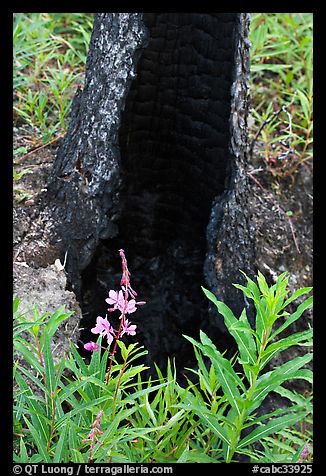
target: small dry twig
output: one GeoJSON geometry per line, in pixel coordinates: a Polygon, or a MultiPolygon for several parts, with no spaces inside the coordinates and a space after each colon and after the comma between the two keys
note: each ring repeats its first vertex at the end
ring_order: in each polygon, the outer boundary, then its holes
{"type": "Polygon", "coordinates": [[[65,133],[63,133],[45,144],[42,145],[34,149],[33,149],[15,161],[14,160],[14,165],[18,165],[22,162],[30,155],[46,147],[55,142],[61,138],[64,137],[65,133]]]}

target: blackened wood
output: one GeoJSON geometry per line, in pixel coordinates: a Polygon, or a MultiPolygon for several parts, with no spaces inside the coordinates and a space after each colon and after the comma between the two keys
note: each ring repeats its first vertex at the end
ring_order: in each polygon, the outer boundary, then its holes
{"type": "MultiPolygon", "coordinates": [[[[170,108],[171,119],[180,112],[191,118],[198,113],[194,106],[197,94],[213,106],[213,100],[221,103],[221,107],[230,117],[229,124],[217,119],[210,123],[212,143],[202,147],[202,157],[195,149],[198,145],[195,141],[196,132],[192,124],[187,128],[187,117],[184,123],[184,133],[191,137],[189,152],[183,158],[188,161],[190,170],[197,155],[202,159],[210,148],[217,144],[223,154],[216,153],[215,169],[220,167],[219,180],[214,178],[214,160],[198,173],[197,187],[193,187],[193,179],[188,173],[187,166],[175,159],[171,166],[184,168],[185,175],[189,176],[176,191],[181,196],[187,187],[197,211],[197,216],[203,215],[202,223],[209,218],[211,197],[216,197],[207,229],[208,248],[205,268],[207,284],[220,298],[240,309],[243,305],[242,298],[230,283],[239,281],[239,268],[247,272],[252,271],[254,251],[250,220],[250,211],[247,206],[248,183],[245,172],[247,140],[246,129],[246,118],[248,107],[248,75],[249,71],[248,14],[197,14],[157,14],[127,13],[100,13],[96,14],[87,62],[85,88],[77,93],[73,104],[69,129],[57,156],[43,199],[40,215],[33,225],[31,232],[41,246],[27,247],[24,251],[25,260],[35,266],[43,266],[68,253],[67,262],[68,277],[78,296],[81,284],[81,273],[91,261],[100,240],[114,238],[119,232],[118,223],[128,199],[123,193],[131,191],[123,180],[128,174],[128,163],[121,164],[121,149],[124,154],[127,149],[126,143],[120,144],[121,137],[128,138],[123,132],[127,122],[122,123],[122,117],[129,93],[142,72],[139,66],[143,57],[152,54],[157,46],[154,68],[159,68],[166,55],[173,60],[173,67],[168,71],[168,63],[160,78],[168,73],[179,95],[169,105],[165,93],[158,88],[157,102],[153,104],[153,121],[161,121],[165,110],[170,108]],[[187,80],[187,76],[194,77],[193,67],[187,67],[187,57],[193,58],[196,48],[197,62],[195,66],[199,73],[198,85],[187,80]],[[189,41],[187,46],[187,34],[181,42],[172,30],[184,31],[189,24],[189,41]],[[151,41],[162,44],[146,49],[151,41]],[[224,75],[223,64],[232,76],[224,75]],[[183,89],[183,83],[192,85],[190,89],[183,89]],[[209,186],[200,186],[210,180],[209,186]],[[224,86],[214,87],[222,81],[224,86]],[[204,194],[211,189],[207,199],[204,194]],[[166,31],[166,36],[162,38],[162,31],[166,31]],[[216,142],[219,134],[221,143],[216,142]]],[[[171,135],[169,154],[173,143],[182,152],[181,132],[171,135]]],[[[187,234],[191,235],[191,219],[196,227],[194,215],[189,215],[185,223],[181,223],[180,227],[188,227],[187,234]]],[[[150,178],[162,184],[163,167],[150,178]]],[[[153,234],[150,218],[146,233],[153,234]]],[[[197,121],[199,133],[204,122],[197,121]]],[[[188,205],[181,199],[179,209],[188,205]]],[[[161,222],[154,221],[157,230],[161,222]]],[[[178,225],[178,211],[174,220],[178,225]]],[[[167,232],[163,225],[160,232],[167,232]]],[[[132,149],[127,156],[132,157],[132,149]]]]}
{"type": "Polygon", "coordinates": [[[250,304],[243,296],[241,292],[234,287],[232,283],[240,283],[245,281],[240,269],[251,277],[255,271],[255,234],[254,223],[251,218],[252,212],[249,205],[250,185],[246,172],[248,157],[247,119],[249,100],[250,48],[249,36],[250,14],[243,13],[238,15],[236,30],[236,39],[234,51],[234,74],[231,93],[230,138],[230,163],[231,171],[225,193],[217,199],[212,209],[210,221],[207,232],[208,250],[205,266],[205,271],[207,283],[218,297],[225,302],[239,315],[244,306],[250,311],[250,304]]]}

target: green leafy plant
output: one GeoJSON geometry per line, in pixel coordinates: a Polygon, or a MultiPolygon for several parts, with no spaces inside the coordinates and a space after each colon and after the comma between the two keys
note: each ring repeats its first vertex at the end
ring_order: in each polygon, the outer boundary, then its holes
{"type": "MultiPolygon", "coordinates": [[[[174,364],[168,359],[166,375],[155,365],[157,378],[144,379],[143,374],[147,367],[140,362],[147,351],[136,343],[127,345],[121,340],[122,332],[118,333],[100,319],[94,329],[99,335],[97,341],[85,345],[91,352],[89,364],[80,355],[75,345],[71,343],[70,352],[60,359],[54,360],[51,342],[56,329],[71,315],[61,308],[53,314],[40,315],[35,307],[32,313],[23,313],[19,307],[19,299],[14,298],[14,379],[15,383],[14,430],[16,440],[14,460],[18,462],[95,462],[230,462],[244,456],[254,462],[296,462],[311,455],[311,437],[304,428],[296,426],[312,417],[311,396],[303,396],[287,388],[285,384],[292,379],[312,380],[312,372],[304,367],[311,359],[310,351],[272,369],[267,368],[275,356],[292,346],[311,346],[312,329],[276,339],[312,305],[312,297],[307,297],[291,315],[284,309],[294,301],[310,291],[311,287],[300,289],[288,297],[288,277],[284,272],[273,286],[268,286],[260,272],[256,283],[247,277],[247,286],[236,285],[254,304],[256,312],[255,328],[251,326],[244,309],[239,318],[209,291],[204,289],[205,294],[216,306],[238,347],[238,354],[228,361],[205,333],[200,332],[200,340],[185,336],[193,345],[198,366],[192,370],[184,385],[178,383],[174,364]],[[270,392],[276,392],[290,402],[290,406],[259,414],[263,402],[270,392]],[[103,340],[110,340],[111,346],[103,347],[103,340]]],[[[125,300],[126,296],[110,293],[109,304],[122,312],[132,311],[136,304],[125,300]]],[[[126,289],[131,289],[126,262],[121,285],[126,289]]],[[[121,316],[121,329],[128,329],[133,333],[135,329],[121,316]]]]}
{"type": "Polygon", "coordinates": [[[282,385],[292,379],[304,379],[312,383],[312,370],[302,368],[313,359],[311,352],[293,359],[267,372],[263,372],[269,362],[280,353],[292,346],[310,346],[312,342],[312,328],[278,340],[274,339],[300,317],[304,311],[312,305],[312,296],[305,300],[291,316],[284,309],[294,300],[304,294],[310,292],[312,288],[302,288],[286,300],[288,279],[286,273],[281,274],[274,285],[269,287],[263,275],[258,271],[258,285],[246,276],[247,286],[236,284],[235,287],[241,289],[246,296],[253,301],[256,311],[255,330],[250,325],[245,308],[238,320],[230,308],[220,301],[209,291],[203,288],[206,295],[216,306],[229,332],[237,343],[239,354],[237,361],[242,367],[243,373],[239,375],[227,359],[223,357],[208,337],[202,331],[200,343],[186,336],[201,352],[211,360],[218,380],[228,404],[223,412],[217,414],[212,427],[221,440],[225,461],[230,462],[236,452],[246,454],[249,447],[272,433],[276,433],[307,416],[307,406],[311,411],[309,404],[295,403],[285,410],[278,409],[272,414],[258,417],[255,413],[270,392],[284,392],[282,385]],[[275,329],[274,324],[285,316],[285,322],[275,329]],[[242,431],[251,427],[250,432],[244,436],[242,431]]]}

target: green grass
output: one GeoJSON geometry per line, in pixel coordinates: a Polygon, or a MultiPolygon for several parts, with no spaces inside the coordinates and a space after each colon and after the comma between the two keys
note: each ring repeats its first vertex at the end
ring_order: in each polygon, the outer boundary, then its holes
{"type": "MultiPolygon", "coordinates": [[[[252,17],[250,39],[252,43],[251,52],[251,96],[252,100],[250,130],[251,141],[257,135],[256,139],[267,170],[274,176],[282,176],[294,173],[299,165],[312,159],[313,115],[312,107],[313,91],[312,42],[313,16],[309,13],[254,13],[252,17]]],[[[82,86],[84,77],[85,65],[94,16],[90,13],[15,13],[14,18],[14,71],[13,86],[16,99],[14,105],[14,116],[17,123],[24,123],[30,126],[31,139],[36,145],[46,143],[64,133],[67,127],[67,119],[72,99],[78,86],[82,86]]]]}
{"type": "Polygon", "coordinates": [[[13,86],[15,95],[14,112],[14,117],[18,123],[22,122],[29,125],[31,137],[36,142],[46,143],[66,131],[68,114],[70,109],[72,99],[78,87],[83,85],[86,58],[91,34],[93,19],[93,14],[85,13],[15,13],[13,19],[14,25],[13,29],[14,59],[13,86]]]}
{"type": "Polygon", "coordinates": [[[273,174],[281,177],[294,173],[299,165],[312,159],[313,151],[313,110],[312,106],[313,96],[313,67],[312,62],[313,46],[312,42],[313,18],[312,13],[255,13],[252,17],[250,39],[252,44],[251,51],[251,94],[252,100],[250,133],[252,138],[261,130],[257,138],[260,143],[261,152],[267,169],[273,174]]]}

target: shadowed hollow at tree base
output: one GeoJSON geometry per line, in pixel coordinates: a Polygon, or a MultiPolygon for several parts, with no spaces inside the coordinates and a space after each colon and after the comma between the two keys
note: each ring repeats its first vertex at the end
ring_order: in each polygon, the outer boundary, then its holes
{"type": "MultiPolygon", "coordinates": [[[[200,327],[209,330],[216,340],[225,326],[212,309],[210,313],[199,284],[207,283],[241,310],[245,303],[242,297],[231,285],[232,279],[242,279],[235,270],[240,267],[250,273],[253,250],[252,232],[245,211],[247,180],[243,170],[245,160],[248,58],[248,46],[245,40],[248,17],[235,14],[145,14],[142,18],[145,38],[135,60],[135,65],[116,132],[119,150],[112,148],[109,154],[120,153],[110,176],[111,192],[106,217],[112,217],[110,224],[104,229],[90,264],[82,271],[81,299],[83,304],[84,328],[101,310],[103,295],[112,286],[119,268],[113,255],[122,243],[126,250],[138,286],[149,305],[137,314],[141,329],[142,342],[149,348],[150,360],[164,364],[168,355],[178,357],[181,367],[186,364],[192,348],[181,338],[183,331],[196,337],[200,327]],[[112,193],[116,182],[116,196],[112,193]]],[[[85,90],[75,104],[76,110],[86,104],[95,112],[86,118],[78,111],[72,123],[78,125],[77,119],[97,121],[102,109],[90,95],[91,84],[97,82],[95,59],[89,58],[85,90]]],[[[101,26],[112,20],[109,16],[97,16],[92,43],[101,46],[101,26]]],[[[77,156],[70,142],[81,136],[77,131],[71,134],[60,153],[77,156]]],[[[89,149],[86,156],[78,155],[78,164],[84,160],[83,171],[89,160],[89,149]]],[[[139,29],[140,16],[128,20],[139,29]]],[[[101,140],[96,146],[99,155],[101,140]]]]}

